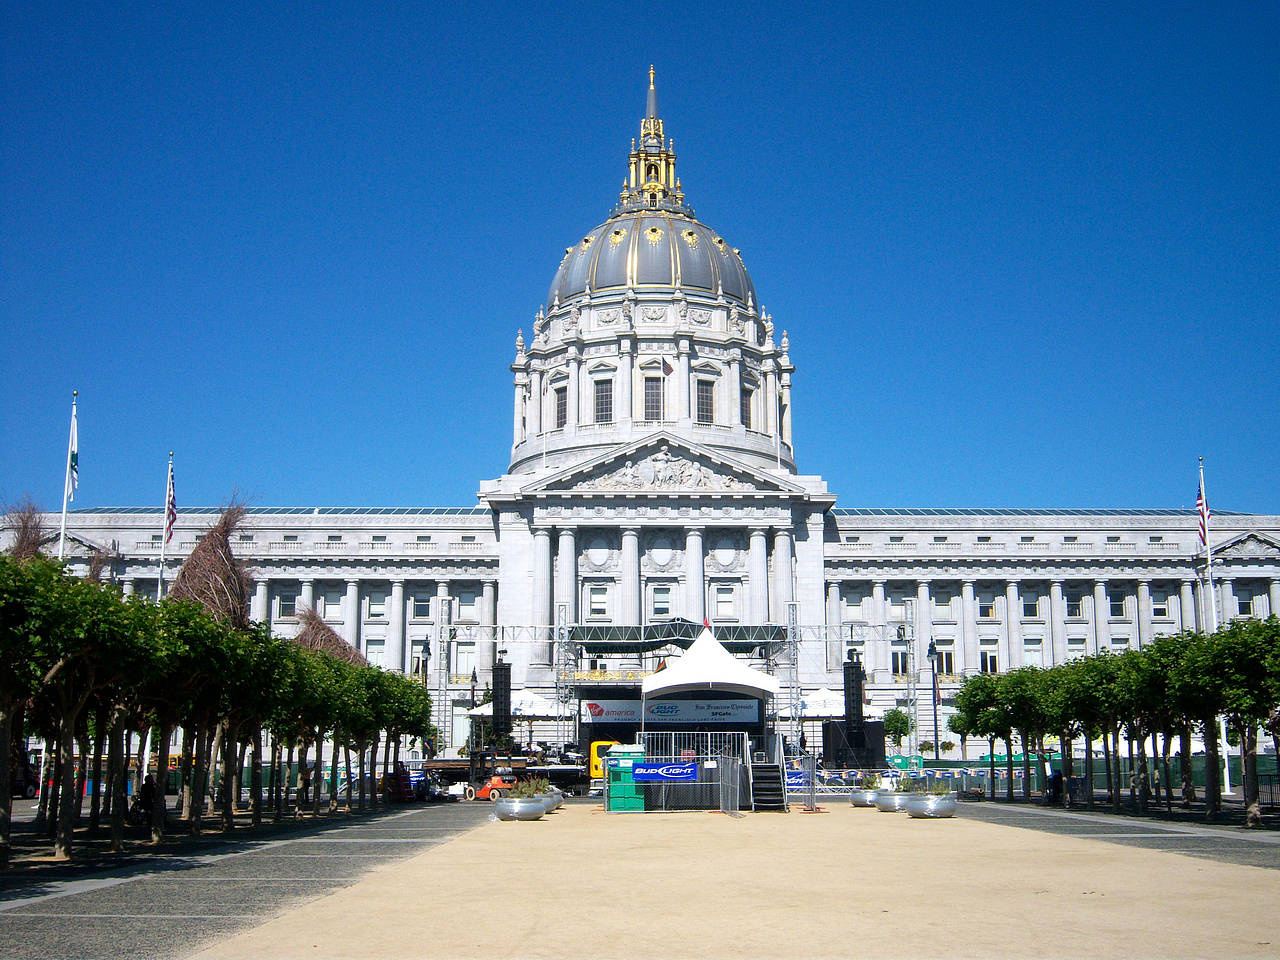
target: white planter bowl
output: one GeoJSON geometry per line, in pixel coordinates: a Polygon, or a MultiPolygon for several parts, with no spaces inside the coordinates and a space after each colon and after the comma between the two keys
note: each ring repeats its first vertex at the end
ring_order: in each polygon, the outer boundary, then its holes
{"type": "Polygon", "coordinates": [[[918,795],[910,797],[906,802],[905,808],[910,817],[917,818],[949,818],[954,816],[958,805],[956,794],[944,795],[918,795]]]}
{"type": "Polygon", "coordinates": [[[881,812],[897,812],[903,810],[911,794],[894,791],[879,791],[875,801],[876,808],[881,812]]]}
{"type": "Polygon", "coordinates": [[[850,806],[871,808],[876,806],[876,801],[881,791],[878,789],[854,789],[850,795],[850,806]]]}
{"type": "Polygon", "coordinates": [[[517,820],[523,821],[540,819],[546,811],[546,807],[540,799],[534,798],[519,798],[503,797],[493,803],[494,813],[502,821],[517,820]]]}

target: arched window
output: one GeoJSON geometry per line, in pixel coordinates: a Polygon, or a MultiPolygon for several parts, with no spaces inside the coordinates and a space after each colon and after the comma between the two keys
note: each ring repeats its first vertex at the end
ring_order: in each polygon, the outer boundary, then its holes
{"type": "Polygon", "coordinates": [[[650,163],[646,169],[646,176],[649,181],[654,181],[658,180],[659,172],[659,168],[657,164],[650,163]]]}

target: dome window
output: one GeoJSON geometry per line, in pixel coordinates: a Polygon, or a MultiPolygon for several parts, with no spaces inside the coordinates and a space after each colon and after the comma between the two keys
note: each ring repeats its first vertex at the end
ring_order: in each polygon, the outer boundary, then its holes
{"type": "Polygon", "coordinates": [[[661,241],[664,232],[657,226],[652,226],[646,230],[646,238],[651,245],[657,246],[661,241]]]}
{"type": "Polygon", "coordinates": [[[696,232],[691,229],[687,229],[682,232],[682,237],[691,249],[697,249],[699,238],[696,232]]]}
{"type": "Polygon", "coordinates": [[[581,243],[584,250],[589,247],[593,240],[592,236],[587,236],[583,238],[581,243]]]}
{"type": "Polygon", "coordinates": [[[609,238],[611,247],[617,247],[626,235],[625,229],[618,228],[612,231],[609,238]]]}

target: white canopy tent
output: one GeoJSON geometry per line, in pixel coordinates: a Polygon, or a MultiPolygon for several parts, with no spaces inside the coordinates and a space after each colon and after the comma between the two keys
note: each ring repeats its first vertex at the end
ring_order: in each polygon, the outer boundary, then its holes
{"type": "Polygon", "coordinates": [[[775,697],[780,689],[777,678],[749,666],[729,653],[707,627],[681,657],[670,660],[666,668],[642,679],[642,695],[645,699],[683,692],[710,690],[738,693],[758,697],[775,697]]]}
{"type": "MultiPolygon", "coordinates": [[[[844,718],[845,704],[843,694],[826,688],[822,688],[803,696],[800,702],[800,718],[805,719],[844,718]]],[[[779,709],[777,714],[780,719],[793,719],[791,708],[787,705],[779,709]]]]}

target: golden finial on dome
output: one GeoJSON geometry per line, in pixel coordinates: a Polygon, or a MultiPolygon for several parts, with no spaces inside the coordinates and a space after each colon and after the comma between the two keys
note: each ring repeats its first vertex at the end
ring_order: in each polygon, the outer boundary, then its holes
{"type": "Polygon", "coordinates": [[[655,87],[654,80],[655,82],[655,71],[654,66],[655,65],[651,64],[649,69],[650,89],[654,89],[655,87]]]}

